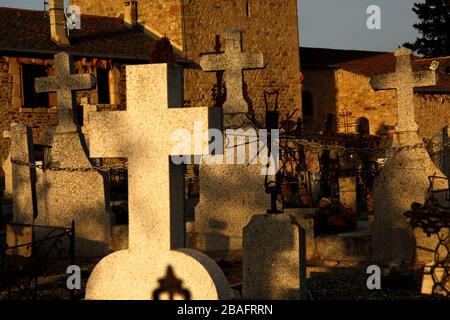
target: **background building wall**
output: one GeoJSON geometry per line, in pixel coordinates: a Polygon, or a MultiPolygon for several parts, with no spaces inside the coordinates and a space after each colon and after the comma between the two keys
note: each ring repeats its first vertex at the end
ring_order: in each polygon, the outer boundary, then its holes
{"type": "MultiPolygon", "coordinates": [[[[181,0],[138,0],[138,21],[145,26],[157,36],[162,36],[166,35],[177,47],[182,48],[182,37],[181,0]]],[[[75,4],[79,6],[81,10],[81,14],[87,14],[116,17],[124,12],[124,0],[103,0],[99,1],[91,0],[70,0],[70,4],[75,4]]]]}
{"type": "MultiPolygon", "coordinates": [[[[201,54],[215,52],[216,35],[220,36],[222,48],[224,48],[224,33],[231,27],[241,29],[243,37],[243,50],[247,52],[262,52],[268,57],[268,64],[264,70],[244,70],[244,80],[248,86],[248,98],[255,112],[257,120],[264,121],[265,109],[264,92],[279,91],[279,109],[283,115],[296,112],[293,120],[301,116],[301,92],[297,8],[297,0],[219,0],[215,1],[207,0],[184,0],[184,18],[185,50],[187,58],[199,63],[201,54]]],[[[215,73],[206,73],[198,69],[186,71],[186,84],[185,97],[189,104],[195,107],[213,105],[211,90],[216,82],[215,73]]]]}
{"type": "MultiPolygon", "coordinates": [[[[304,90],[311,93],[313,100],[313,117],[305,117],[305,130],[310,133],[325,131],[327,113],[332,113],[337,116],[338,132],[345,132],[343,112],[349,111],[348,119],[349,123],[356,123],[358,118],[363,117],[369,119],[370,134],[383,133],[383,126],[394,126],[397,122],[397,115],[396,94],[395,90],[374,91],[370,85],[370,78],[341,69],[321,68],[303,69],[304,79],[304,90]]],[[[419,128],[419,135],[423,138],[430,138],[441,130],[450,120],[450,94],[415,93],[415,115],[419,128]]],[[[350,126],[350,132],[355,132],[357,126],[350,126]]]]}

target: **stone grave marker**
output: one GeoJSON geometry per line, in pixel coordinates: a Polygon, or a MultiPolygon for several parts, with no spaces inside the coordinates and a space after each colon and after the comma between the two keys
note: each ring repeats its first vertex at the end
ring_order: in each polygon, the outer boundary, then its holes
{"type": "Polygon", "coordinates": [[[339,199],[342,204],[343,205],[352,209],[356,214],[357,210],[357,177],[341,177],[338,179],[339,189],[339,199]]]}
{"type": "MultiPolygon", "coordinates": [[[[412,232],[404,213],[410,209],[413,202],[424,203],[429,185],[429,176],[437,175],[444,176],[431,160],[417,133],[418,126],[415,121],[414,110],[414,88],[435,85],[437,80],[437,74],[433,71],[412,72],[411,51],[405,48],[400,48],[395,52],[396,66],[395,72],[374,77],[371,81],[371,85],[376,90],[396,89],[397,93],[397,102],[398,120],[393,144],[394,150],[389,157],[383,170],[376,178],[374,184],[374,215],[372,239],[374,259],[387,262],[398,259],[411,262],[425,263],[433,260],[432,253],[422,249],[433,247],[436,239],[429,238],[422,232],[412,232]]],[[[434,187],[438,189],[448,188],[445,180],[440,179],[434,187]]]]}
{"type": "MultiPolygon", "coordinates": [[[[265,176],[261,174],[262,164],[250,164],[251,159],[246,149],[245,158],[245,163],[237,164],[224,156],[224,164],[200,164],[199,173],[200,198],[195,210],[195,230],[193,234],[193,242],[198,249],[208,252],[213,252],[217,255],[225,257],[230,251],[242,250],[242,229],[250,220],[253,215],[258,212],[265,212],[270,206],[270,196],[265,193],[265,176]]],[[[242,52],[242,34],[238,29],[230,28],[225,35],[225,52],[204,55],[199,63],[205,72],[211,72],[224,71],[224,78],[227,90],[227,98],[223,106],[224,118],[224,126],[238,129],[249,108],[243,96],[243,70],[250,69],[262,69],[269,63],[263,53],[250,53],[242,52]]],[[[224,132],[224,151],[233,147],[236,155],[238,149],[233,146],[238,144],[234,141],[235,136],[228,136],[224,132]]],[[[255,143],[255,138],[250,137],[248,143],[255,143]]]]}
{"type": "Polygon", "coordinates": [[[20,163],[24,164],[29,163],[29,144],[33,144],[33,140],[29,141],[29,137],[27,131],[27,127],[21,123],[12,123],[10,126],[11,148],[10,150],[12,166],[12,179],[13,201],[13,218],[15,223],[30,224],[33,222],[33,201],[30,174],[30,167],[19,164],[20,163]]]}
{"type": "MultiPolygon", "coordinates": [[[[86,299],[136,299],[149,300],[158,289],[168,267],[179,277],[192,299],[229,299],[230,291],[224,274],[215,262],[204,254],[191,249],[185,249],[185,225],[183,205],[184,199],[184,173],[183,166],[174,164],[170,156],[189,155],[198,155],[199,149],[194,150],[193,143],[188,143],[177,154],[173,154],[171,143],[171,136],[175,130],[181,129],[188,133],[192,133],[194,129],[194,122],[199,122],[204,130],[208,129],[220,111],[214,108],[183,108],[182,79],[182,69],[176,65],[155,64],[151,65],[127,66],[127,111],[99,112],[90,114],[89,132],[92,157],[128,157],[129,168],[129,248],[112,254],[100,261],[93,271],[88,281],[86,291],[86,299]]],[[[202,143],[202,150],[207,150],[202,143]]]]}
{"type": "MultiPolygon", "coordinates": [[[[247,148],[245,152],[245,163],[241,164],[233,163],[227,156],[227,148],[233,148],[237,151],[238,140],[229,140],[231,144],[227,145],[227,136],[225,133],[224,154],[224,164],[211,164],[201,163],[199,169],[199,202],[195,208],[195,224],[194,239],[195,247],[201,251],[213,253],[218,256],[226,258],[229,253],[242,250],[242,229],[247,225],[254,214],[260,212],[265,212],[270,206],[270,195],[265,193],[265,182],[266,176],[262,175],[261,171],[265,166],[261,164],[250,164],[251,157],[247,148]]],[[[257,143],[254,138],[249,137],[248,143],[257,143]]]]}
{"type": "Polygon", "coordinates": [[[224,71],[224,79],[227,91],[227,98],[223,106],[224,114],[248,113],[248,105],[243,96],[243,70],[254,69],[263,69],[267,65],[268,61],[263,53],[248,53],[242,51],[242,35],[241,31],[231,27],[225,34],[225,53],[206,54],[201,57],[200,65],[204,72],[211,72],[224,71]]]}
{"type": "Polygon", "coordinates": [[[75,101],[73,91],[93,88],[96,79],[90,74],[73,74],[73,65],[71,56],[65,52],[55,55],[55,77],[40,78],[36,79],[35,88],[37,92],[57,92],[58,124],[54,133],[50,155],[50,167],[64,169],[59,171],[45,170],[37,183],[39,206],[39,216],[35,223],[43,225],[68,227],[74,219],[76,228],[76,256],[104,256],[110,252],[111,238],[111,213],[108,209],[108,197],[105,190],[105,176],[94,169],[87,155],[87,148],[81,138],[81,131],[75,123],[73,112],[75,101]]]}
{"type": "Polygon", "coordinates": [[[253,300],[298,300],[306,298],[306,239],[305,230],[300,226],[295,217],[288,214],[258,214],[253,216],[250,222],[243,230],[243,298],[253,300]]]}

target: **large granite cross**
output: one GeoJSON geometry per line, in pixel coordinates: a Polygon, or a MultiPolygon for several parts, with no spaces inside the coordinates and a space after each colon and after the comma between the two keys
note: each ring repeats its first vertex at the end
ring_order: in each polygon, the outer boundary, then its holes
{"type": "Polygon", "coordinates": [[[243,96],[243,70],[250,69],[263,69],[267,64],[267,59],[263,53],[250,53],[242,52],[242,35],[240,31],[235,29],[229,29],[225,35],[225,52],[217,54],[209,54],[203,55],[200,61],[200,65],[205,72],[224,71],[224,77],[227,93],[227,98],[223,106],[224,113],[248,113],[248,105],[243,96]]]}
{"type": "Polygon", "coordinates": [[[415,121],[414,108],[414,88],[419,87],[424,87],[436,85],[437,79],[437,75],[435,71],[429,71],[413,72],[411,60],[411,50],[403,47],[396,50],[395,53],[396,69],[394,73],[385,74],[373,77],[371,80],[372,87],[376,90],[397,89],[397,109],[398,117],[396,129],[397,132],[415,132],[419,129],[415,121]]]}
{"type": "MultiPolygon", "coordinates": [[[[194,123],[201,124],[206,131],[214,118],[220,121],[220,108],[183,108],[182,68],[174,65],[156,64],[153,65],[127,66],[127,111],[91,113],[89,122],[90,152],[92,157],[128,157],[129,197],[129,249],[112,254],[101,261],[94,270],[88,282],[86,299],[150,299],[152,291],[158,286],[158,280],[164,276],[167,266],[170,265],[188,288],[194,298],[214,299],[227,297],[226,280],[219,268],[212,260],[196,251],[184,249],[185,230],[184,209],[184,167],[173,164],[171,155],[175,156],[196,154],[189,133],[194,133],[194,123]],[[173,154],[171,143],[172,135],[176,130],[186,132],[185,138],[190,142],[185,144],[183,149],[173,154]]],[[[208,150],[206,141],[203,141],[202,150],[208,150]]]]}
{"type": "Polygon", "coordinates": [[[88,74],[73,74],[73,67],[72,58],[70,54],[66,52],[62,52],[54,56],[55,77],[37,78],[35,82],[35,89],[37,93],[50,92],[57,92],[57,98],[58,118],[59,122],[56,131],[57,133],[72,132],[76,131],[77,128],[74,122],[72,107],[75,103],[74,97],[72,91],[90,89],[96,85],[95,76],[88,74]]]}

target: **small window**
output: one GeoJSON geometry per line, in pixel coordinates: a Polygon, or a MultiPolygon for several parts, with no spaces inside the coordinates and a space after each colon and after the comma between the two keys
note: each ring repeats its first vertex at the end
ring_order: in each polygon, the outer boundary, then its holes
{"type": "Polygon", "coordinates": [[[22,71],[22,75],[23,105],[24,108],[49,108],[49,93],[37,93],[35,90],[35,79],[42,77],[48,77],[45,65],[31,64],[23,64],[21,67],[22,71]]]}
{"type": "Polygon", "coordinates": [[[98,104],[110,104],[110,97],[109,76],[109,69],[99,68],[97,70],[97,88],[98,100],[98,104]]]}
{"type": "Polygon", "coordinates": [[[310,117],[314,115],[313,104],[313,97],[310,91],[304,91],[302,94],[302,112],[304,117],[310,117]]]}

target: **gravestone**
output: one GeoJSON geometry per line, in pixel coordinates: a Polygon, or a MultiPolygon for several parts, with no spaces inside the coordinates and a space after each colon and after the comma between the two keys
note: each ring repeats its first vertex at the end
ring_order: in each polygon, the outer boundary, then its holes
{"type": "Polygon", "coordinates": [[[67,53],[63,52],[55,55],[55,77],[41,78],[36,79],[35,88],[37,92],[57,92],[58,124],[54,132],[50,157],[50,167],[55,170],[45,170],[37,184],[39,203],[39,216],[35,223],[43,225],[68,227],[74,219],[76,230],[76,255],[85,257],[94,256],[104,256],[110,252],[111,238],[111,214],[108,208],[108,199],[105,189],[105,176],[94,169],[87,155],[87,149],[81,137],[81,132],[74,120],[73,109],[75,101],[72,91],[92,88],[95,84],[95,78],[88,74],[72,74],[72,57],[67,53]],[[64,170],[54,171],[59,168],[64,170]]]}
{"type": "MultiPolygon", "coordinates": [[[[251,157],[246,147],[245,154],[245,163],[239,165],[227,158],[227,148],[233,148],[236,155],[239,143],[235,140],[227,140],[228,136],[224,134],[224,162],[220,164],[200,164],[199,173],[199,188],[200,192],[199,201],[195,209],[195,229],[194,238],[195,248],[205,252],[213,253],[217,256],[225,258],[229,253],[242,250],[242,229],[249,223],[252,216],[258,212],[265,212],[270,206],[270,195],[265,193],[265,182],[266,178],[260,171],[266,167],[262,164],[251,164],[251,157]],[[229,146],[226,141],[230,141],[229,146]]],[[[257,143],[255,138],[248,138],[248,143],[257,143]]]]}
{"type": "Polygon", "coordinates": [[[346,207],[351,208],[356,214],[357,210],[357,177],[341,177],[338,179],[339,189],[339,199],[342,205],[346,207]]]}
{"type": "Polygon", "coordinates": [[[306,250],[305,231],[293,216],[286,214],[261,214],[253,216],[250,222],[243,230],[243,298],[249,300],[297,300],[306,298],[306,250]]]}
{"type": "MultiPolygon", "coordinates": [[[[242,230],[256,212],[265,212],[270,206],[270,196],[265,193],[265,176],[261,174],[262,164],[250,164],[251,159],[246,151],[244,164],[237,164],[224,157],[224,164],[200,164],[199,173],[200,202],[195,209],[195,227],[194,238],[195,247],[204,251],[226,256],[229,251],[242,250],[242,230]]],[[[224,71],[224,79],[227,90],[227,98],[223,106],[224,115],[223,120],[225,127],[238,129],[241,125],[246,113],[250,111],[243,95],[243,70],[264,68],[268,63],[267,59],[263,53],[252,53],[242,52],[242,34],[238,29],[230,28],[225,35],[225,52],[204,55],[201,59],[200,64],[204,72],[215,72],[224,71]]],[[[235,143],[228,144],[226,140],[235,138],[224,134],[224,150],[233,147],[236,155],[238,151],[235,143]]]]}
{"type": "Polygon", "coordinates": [[[12,165],[12,178],[13,200],[13,218],[15,223],[30,224],[33,222],[33,216],[32,193],[30,175],[30,168],[20,164],[27,164],[29,161],[29,144],[33,144],[33,140],[30,141],[27,133],[27,127],[21,123],[12,123],[10,126],[10,130],[11,146],[10,150],[12,165]]]}
{"type": "Polygon", "coordinates": [[[201,155],[206,148],[205,141],[195,149],[192,143],[185,144],[183,149],[174,154],[170,141],[175,130],[184,130],[186,137],[194,131],[194,123],[201,124],[206,131],[220,114],[220,109],[210,108],[183,108],[182,79],[182,70],[178,65],[155,64],[151,65],[127,66],[127,111],[99,112],[90,114],[89,136],[92,157],[127,157],[129,166],[129,248],[109,255],[98,263],[87,282],[86,299],[107,299],[150,300],[169,267],[183,282],[184,289],[188,290],[192,299],[229,299],[230,291],[225,276],[216,263],[206,255],[191,249],[185,249],[184,190],[184,169],[182,165],[175,165],[171,156],[188,155],[201,155]]]}
{"type": "MultiPolygon", "coordinates": [[[[411,262],[424,263],[433,260],[432,253],[420,248],[433,248],[435,239],[429,238],[422,232],[413,232],[406,218],[403,214],[410,209],[413,202],[424,203],[429,185],[429,177],[434,175],[443,176],[442,172],[434,165],[417,133],[418,126],[415,121],[414,112],[414,87],[435,86],[438,77],[434,71],[412,72],[411,51],[405,48],[400,48],[395,52],[396,66],[396,72],[378,76],[371,79],[371,86],[376,90],[397,89],[397,104],[398,120],[393,145],[394,150],[390,154],[384,168],[374,181],[374,215],[372,241],[374,258],[380,261],[390,261],[398,259],[411,262]]],[[[434,188],[438,190],[447,188],[446,180],[439,180],[434,188]]]]}
{"type": "Polygon", "coordinates": [[[211,72],[224,71],[224,77],[227,93],[227,98],[223,106],[224,114],[248,113],[248,105],[244,98],[243,91],[243,70],[256,69],[264,69],[268,62],[267,59],[263,53],[248,53],[242,51],[242,34],[240,30],[232,28],[225,33],[225,52],[221,53],[207,54],[202,56],[200,63],[201,68],[206,72],[211,72]]]}

